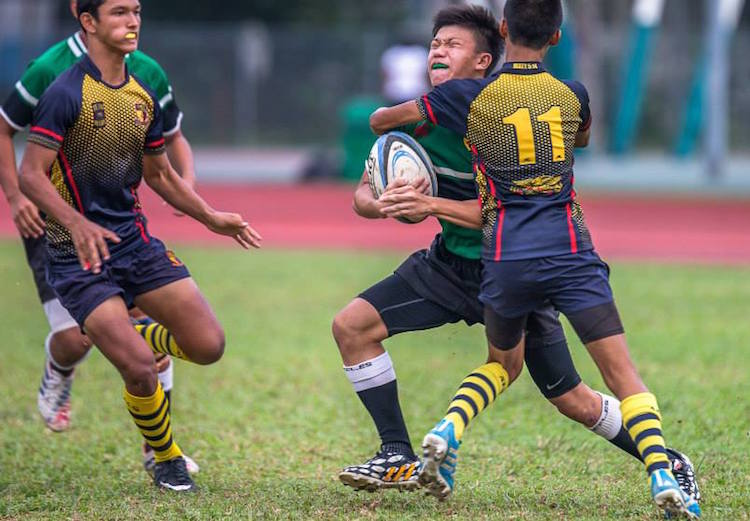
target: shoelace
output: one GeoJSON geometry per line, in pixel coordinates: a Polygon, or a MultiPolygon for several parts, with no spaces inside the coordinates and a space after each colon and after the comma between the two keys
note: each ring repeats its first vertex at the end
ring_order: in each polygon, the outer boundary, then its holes
{"type": "Polygon", "coordinates": [[[190,477],[185,464],[184,459],[178,458],[171,462],[172,469],[176,478],[181,482],[185,483],[190,481],[190,477]]]}

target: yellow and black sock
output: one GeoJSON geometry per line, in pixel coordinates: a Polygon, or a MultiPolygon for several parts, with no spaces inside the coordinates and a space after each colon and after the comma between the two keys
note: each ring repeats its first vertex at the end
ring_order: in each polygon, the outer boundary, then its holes
{"type": "Polygon", "coordinates": [[[662,434],[661,417],[656,398],[653,394],[647,392],[632,395],[622,400],[620,407],[623,419],[623,424],[635,443],[649,475],[657,469],[669,469],[670,466],[665,447],[665,443],[662,434]]]}
{"type": "Polygon", "coordinates": [[[154,451],[155,461],[159,463],[173,459],[182,455],[182,451],[173,439],[170,415],[168,409],[168,400],[163,392],[160,382],[154,394],[146,397],[140,397],[132,395],[125,389],[124,398],[129,411],[146,442],[154,451]]]}
{"type": "Polygon", "coordinates": [[[136,324],[134,326],[136,330],[144,339],[151,350],[155,353],[159,353],[173,356],[180,359],[189,361],[189,359],[177,344],[172,335],[163,325],[153,321],[136,324]]]}
{"type": "Polygon", "coordinates": [[[507,388],[509,380],[507,372],[500,363],[493,362],[481,366],[476,369],[463,380],[450,404],[445,419],[453,423],[456,440],[460,440],[465,429],[473,418],[479,414],[495,400],[497,396],[507,388]]]}

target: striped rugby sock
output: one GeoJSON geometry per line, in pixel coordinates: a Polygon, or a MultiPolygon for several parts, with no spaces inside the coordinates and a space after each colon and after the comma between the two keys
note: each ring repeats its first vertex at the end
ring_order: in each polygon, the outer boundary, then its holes
{"type": "Polygon", "coordinates": [[[157,383],[157,389],[153,395],[145,397],[134,396],[125,389],[124,397],[128,410],[133,418],[135,423],[149,446],[154,450],[155,460],[158,463],[182,456],[182,452],[177,444],[173,439],[168,403],[167,399],[160,383],[157,383]]]}
{"type": "Polygon", "coordinates": [[[463,380],[449,406],[445,419],[453,423],[456,440],[459,441],[472,419],[495,401],[496,397],[508,387],[509,378],[507,372],[502,365],[496,362],[492,362],[481,366],[476,369],[463,380]]]}
{"type": "Polygon", "coordinates": [[[652,393],[646,392],[629,396],[623,400],[620,406],[624,426],[635,443],[649,475],[657,469],[671,469],[665,448],[665,444],[662,434],[661,417],[656,398],[652,393]]]}
{"type": "Polygon", "coordinates": [[[136,330],[143,338],[149,347],[154,353],[170,355],[183,360],[191,361],[177,344],[172,335],[163,325],[153,321],[148,322],[134,325],[136,330]]]}

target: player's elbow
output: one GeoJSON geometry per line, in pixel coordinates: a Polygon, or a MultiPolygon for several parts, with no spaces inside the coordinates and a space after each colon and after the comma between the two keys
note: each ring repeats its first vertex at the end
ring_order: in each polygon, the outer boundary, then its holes
{"type": "Polygon", "coordinates": [[[576,135],[575,142],[575,148],[584,148],[589,145],[590,137],[590,130],[585,132],[581,132],[576,135]]]}
{"type": "Polygon", "coordinates": [[[24,159],[21,164],[18,170],[18,183],[20,191],[26,196],[28,197],[30,192],[32,191],[33,184],[32,177],[32,172],[33,170],[26,159],[24,159]]]}
{"type": "Polygon", "coordinates": [[[388,109],[381,107],[371,114],[369,120],[370,127],[373,132],[378,135],[382,134],[388,130],[386,113],[388,109]]]}

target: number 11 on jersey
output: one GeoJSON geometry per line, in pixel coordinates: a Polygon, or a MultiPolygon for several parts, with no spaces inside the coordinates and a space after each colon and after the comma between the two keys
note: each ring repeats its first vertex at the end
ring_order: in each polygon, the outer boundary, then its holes
{"type": "MultiPolygon", "coordinates": [[[[536,164],[536,152],[531,114],[528,108],[522,107],[502,120],[504,124],[513,126],[516,134],[519,155],[518,159],[519,165],[529,165],[536,164]]],[[[565,148],[563,136],[561,108],[557,106],[553,106],[546,112],[536,117],[537,121],[547,123],[549,129],[552,148],[552,162],[561,162],[565,160],[565,148]]]]}

